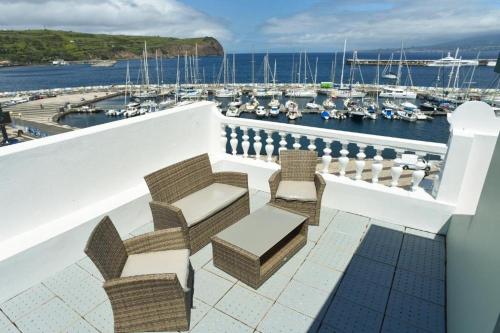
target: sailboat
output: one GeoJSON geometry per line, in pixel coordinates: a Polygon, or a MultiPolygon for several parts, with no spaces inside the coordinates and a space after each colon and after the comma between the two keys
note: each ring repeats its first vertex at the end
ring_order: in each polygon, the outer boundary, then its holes
{"type": "Polygon", "coordinates": [[[138,92],[134,94],[133,98],[139,100],[155,98],[158,96],[155,90],[151,89],[150,85],[149,72],[148,58],[147,45],[145,40],[144,47],[142,59],[142,65],[141,69],[142,77],[142,83],[138,92]]]}
{"type": "Polygon", "coordinates": [[[382,74],[382,78],[390,80],[395,80],[397,79],[397,75],[394,73],[392,71],[393,53],[391,53],[390,59],[384,68],[382,74]]]}
{"type": "MultiPolygon", "coordinates": [[[[302,87],[294,89],[288,89],[286,93],[286,96],[291,97],[310,97],[314,98],[317,96],[317,92],[313,89],[308,89],[307,86],[307,54],[308,53],[304,52],[304,73],[303,78],[304,78],[303,82],[302,87]]],[[[298,82],[300,85],[300,82],[302,55],[299,59],[299,63],[298,82]]]]}
{"type": "MultiPolygon", "coordinates": [[[[381,97],[388,98],[412,99],[416,99],[417,95],[415,92],[408,90],[408,88],[402,89],[400,85],[402,74],[403,54],[404,56],[403,42],[401,42],[400,56],[397,75],[395,86],[386,86],[379,96],[381,97]]],[[[410,71],[409,70],[407,62],[406,64],[409,78],[411,79],[410,71]]],[[[406,62],[406,55],[405,60],[406,62]]]]}
{"type": "Polygon", "coordinates": [[[223,57],[223,61],[222,65],[223,69],[223,79],[224,83],[223,88],[216,90],[214,94],[216,98],[229,98],[234,97],[239,95],[239,92],[235,89],[229,89],[227,84],[228,78],[228,63],[226,53],[224,53],[223,57]]]}
{"type": "Polygon", "coordinates": [[[346,47],[347,42],[345,39],[344,44],[343,52],[342,69],[341,73],[340,88],[332,90],[331,95],[332,97],[347,98],[360,98],[365,97],[366,93],[359,91],[355,90],[352,86],[352,82],[353,78],[354,68],[356,64],[357,57],[356,52],[353,55],[353,62],[351,66],[350,77],[350,84],[345,87],[343,82],[344,72],[346,47]]]}

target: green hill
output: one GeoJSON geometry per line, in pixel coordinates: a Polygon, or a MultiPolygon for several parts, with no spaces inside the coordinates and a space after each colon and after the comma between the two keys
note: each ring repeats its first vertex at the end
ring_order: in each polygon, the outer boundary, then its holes
{"type": "Polygon", "coordinates": [[[166,37],[93,34],[65,31],[45,30],[0,30],[0,62],[5,61],[16,64],[46,63],[55,59],[62,59],[69,61],[123,59],[136,58],[140,57],[146,40],[149,52],[153,53],[157,50],[167,57],[194,53],[197,44],[199,56],[218,55],[223,54],[223,48],[215,38],[209,37],[183,39],[166,37]]]}

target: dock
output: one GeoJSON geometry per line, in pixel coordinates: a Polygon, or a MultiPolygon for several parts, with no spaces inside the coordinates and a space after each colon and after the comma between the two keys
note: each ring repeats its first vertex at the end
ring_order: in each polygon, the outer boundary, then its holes
{"type": "MultiPolygon", "coordinates": [[[[399,63],[399,60],[381,59],[380,60],[376,59],[361,59],[347,59],[346,62],[347,65],[351,65],[355,63],[357,65],[364,65],[377,66],[377,64],[381,66],[391,65],[396,67],[399,63]]],[[[436,61],[437,59],[430,60],[420,59],[418,60],[403,60],[402,63],[403,66],[428,66],[432,63],[436,61]]],[[[497,59],[478,59],[478,66],[487,66],[491,63],[495,63],[497,59]]]]}

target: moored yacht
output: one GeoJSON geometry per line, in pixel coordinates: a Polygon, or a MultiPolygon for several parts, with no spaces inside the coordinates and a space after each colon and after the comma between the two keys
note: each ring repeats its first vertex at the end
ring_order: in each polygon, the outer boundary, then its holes
{"type": "MultiPolygon", "coordinates": [[[[449,51],[447,55],[447,56],[443,58],[434,61],[428,64],[428,66],[437,67],[444,67],[463,66],[477,66],[479,61],[475,60],[469,60],[453,57],[449,51]]],[[[457,48],[457,52],[458,54],[458,50],[457,48]]]]}
{"type": "Polygon", "coordinates": [[[392,98],[411,99],[416,99],[417,95],[416,93],[407,89],[399,88],[401,87],[384,87],[384,91],[380,93],[379,97],[388,98],[392,98]]]}

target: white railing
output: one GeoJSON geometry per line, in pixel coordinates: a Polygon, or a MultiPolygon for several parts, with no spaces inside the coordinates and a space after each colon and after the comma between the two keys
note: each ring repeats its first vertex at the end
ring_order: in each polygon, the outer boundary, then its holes
{"type": "MultiPolygon", "coordinates": [[[[332,159],[333,143],[338,141],[340,148],[338,152],[338,172],[341,177],[346,177],[346,169],[349,162],[349,156],[355,153],[355,180],[363,181],[366,163],[366,149],[371,146],[375,153],[372,158],[371,175],[370,179],[372,183],[378,183],[380,174],[383,168],[383,151],[390,152],[396,157],[392,159],[391,172],[391,186],[395,187],[399,186],[404,164],[402,158],[403,153],[417,154],[415,168],[412,173],[412,190],[416,191],[426,174],[423,158],[431,155],[434,160],[443,160],[448,147],[444,144],[349,132],[257,120],[224,117],[221,122],[221,151],[247,158],[263,159],[272,164],[274,154],[288,147],[295,149],[308,149],[312,151],[318,150],[317,144],[325,147],[317,152],[321,157],[322,173],[330,173],[332,159]],[[279,136],[279,142],[272,138],[276,132],[279,136]],[[230,149],[226,152],[228,140],[230,149]],[[249,153],[253,147],[253,154],[249,153]],[[265,142],[262,135],[265,134],[265,142]],[[253,137],[249,136],[253,133],[253,137]]],[[[440,163],[435,163],[436,167],[440,163]]]]}

